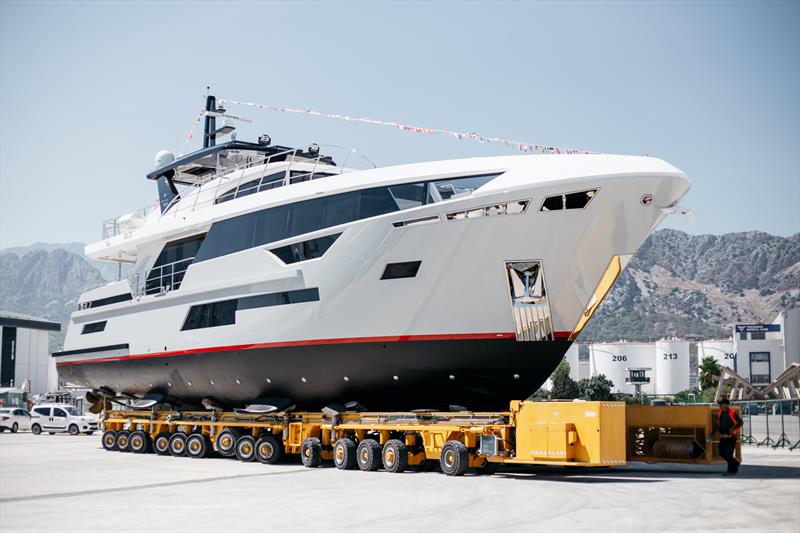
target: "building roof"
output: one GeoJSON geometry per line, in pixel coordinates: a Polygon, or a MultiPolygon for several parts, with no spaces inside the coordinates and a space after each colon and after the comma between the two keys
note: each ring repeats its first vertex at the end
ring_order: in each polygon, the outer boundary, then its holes
{"type": "Polygon", "coordinates": [[[61,324],[44,319],[6,311],[0,311],[0,326],[16,327],[30,329],[57,331],[61,331],[61,324]]]}

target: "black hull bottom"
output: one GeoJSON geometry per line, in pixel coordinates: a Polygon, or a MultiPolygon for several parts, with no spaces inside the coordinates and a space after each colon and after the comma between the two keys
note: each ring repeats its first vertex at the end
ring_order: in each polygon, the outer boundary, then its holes
{"type": "Polygon", "coordinates": [[[351,343],[225,350],[185,355],[163,356],[106,362],[59,364],[58,372],[66,381],[95,388],[105,386],[117,391],[140,396],[148,392],[157,392],[198,405],[202,398],[210,397],[228,407],[241,407],[258,397],[284,397],[293,399],[299,408],[318,409],[332,402],[358,401],[370,410],[446,409],[450,405],[460,405],[472,410],[507,410],[510,400],[525,399],[539,388],[553,371],[572,343],[566,340],[519,342],[512,339],[481,339],[351,343]]]}

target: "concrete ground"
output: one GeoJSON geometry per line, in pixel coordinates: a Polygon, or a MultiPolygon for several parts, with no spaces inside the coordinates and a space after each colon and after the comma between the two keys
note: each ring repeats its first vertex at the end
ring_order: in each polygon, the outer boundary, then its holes
{"type": "Polygon", "coordinates": [[[540,467],[504,469],[492,477],[467,476],[454,479],[435,472],[395,474],[382,472],[340,471],[330,466],[311,470],[294,463],[272,466],[219,458],[199,460],[103,451],[98,434],[78,437],[2,433],[0,437],[0,531],[94,531],[114,532],[163,530],[174,531],[401,531],[652,531],[762,531],[795,533],[800,530],[800,452],[744,447],[745,462],[737,478],[720,477],[723,467],[633,464],[615,469],[589,472],[540,467]]]}

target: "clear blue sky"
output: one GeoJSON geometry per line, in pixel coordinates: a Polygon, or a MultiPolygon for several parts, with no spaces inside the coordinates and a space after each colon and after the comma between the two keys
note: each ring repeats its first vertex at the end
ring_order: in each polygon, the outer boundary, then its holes
{"type": "MultiPolygon", "coordinates": [[[[201,105],[205,85],[229,97],[468,131],[550,145],[572,146],[610,153],[647,154],[662,157],[690,174],[695,183],[684,203],[698,212],[694,224],[672,216],[665,225],[696,233],[719,233],[757,229],[786,236],[800,229],[800,2],[477,3],[369,3],[13,2],[0,2],[0,247],[34,243],[99,240],[101,221],[149,204],[155,197],[155,184],[143,178],[159,149],[178,149],[201,105]]],[[[281,144],[300,145],[316,142],[354,146],[380,164],[507,153],[509,149],[440,137],[430,138],[388,129],[238,109],[256,122],[239,130],[243,140],[265,131],[281,144]]]]}

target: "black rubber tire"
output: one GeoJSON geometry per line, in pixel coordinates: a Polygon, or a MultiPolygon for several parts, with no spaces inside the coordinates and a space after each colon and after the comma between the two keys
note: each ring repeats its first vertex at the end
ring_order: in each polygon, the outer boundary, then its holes
{"type": "Polygon", "coordinates": [[[5,429],[7,428],[3,427],[0,427],[0,433],[5,432],[5,429]]]}
{"type": "Polygon", "coordinates": [[[408,467],[408,450],[406,446],[402,441],[395,439],[391,439],[384,444],[381,456],[383,467],[387,472],[398,473],[404,472],[408,467]]]}
{"type": "Polygon", "coordinates": [[[116,433],[115,439],[115,450],[122,452],[129,452],[130,431],[123,430],[116,433]]]}
{"type": "Polygon", "coordinates": [[[250,462],[255,461],[255,438],[250,435],[245,435],[240,437],[236,442],[235,455],[238,460],[245,462],[250,462]]]}
{"type": "Polygon", "coordinates": [[[152,443],[152,447],[156,454],[161,455],[170,455],[169,442],[171,437],[171,433],[167,432],[159,432],[155,437],[152,443]]]}
{"type": "Polygon", "coordinates": [[[143,454],[144,453],[150,453],[151,449],[151,445],[150,436],[142,430],[138,430],[131,433],[128,440],[128,448],[130,452],[143,454]]]}
{"type": "Polygon", "coordinates": [[[71,424],[68,429],[69,434],[73,436],[76,436],[80,434],[80,432],[79,427],[75,424],[71,424]]]}
{"type": "Polygon", "coordinates": [[[240,435],[238,431],[234,429],[226,428],[221,431],[217,436],[215,440],[215,447],[217,452],[224,457],[232,457],[235,455],[236,443],[240,435]]]}
{"type": "Polygon", "coordinates": [[[49,435],[55,435],[55,432],[48,432],[49,435]]]}
{"type": "Polygon", "coordinates": [[[469,459],[467,447],[462,442],[455,440],[448,440],[442,448],[440,458],[440,466],[443,473],[449,476],[460,476],[464,474],[468,467],[469,459]]]}
{"type": "Polygon", "coordinates": [[[172,456],[177,457],[181,457],[185,456],[186,446],[186,434],[179,432],[171,434],[169,441],[169,452],[172,456]]]}
{"type": "Polygon", "coordinates": [[[343,470],[351,470],[357,468],[357,448],[355,442],[349,438],[345,437],[338,440],[334,446],[333,455],[333,461],[336,468],[343,470]]]}
{"type": "Polygon", "coordinates": [[[279,462],[283,456],[284,451],[282,442],[272,435],[261,435],[255,444],[255,454],[258,461],[265,464],[275,464],[279,462]]]}
{"type": "Polygon", "coordinates": [[[33,424],[31,428],[32,433],[35,435],[40,435],[42,431],[42,429],[40,425],[38,424],[33,424]]]}
{"type": "Polygon", "coordinates": [[[11,429],[11,433],[17,433],[19,428],[18,423],[14,422],[12,425],[11,429]]]}
{"type": "Polygon", "coordinates": [[[210,449],[210,442],[206,436],[201,433],[194,433],[188,437],[185,444],[186,455],[192,458],[204,458],[208,456],[210,449]]]}
{"type": "Polygon", "coordinates": [[[359,444],[357,450],[357,463],[359,468],[363,471],[377,471],[381,465],[381,448],[379,443],[373,439],[364,439],[359,444]]]}
{"type": "Polygon", "coordinates": [[[116,450],[116,431],[112,430],[108,430],[103,433],[101,441],[103,448],[107,451],[112,451],[116,450]]]}
{"type": "Polygon", "coordinates": [[[318,438],[310,437],[304,440],[301,446],[301,460],[304,467],[313,468],[320,466],[322,459],[322,448],[320,440],[318,438]]]}

